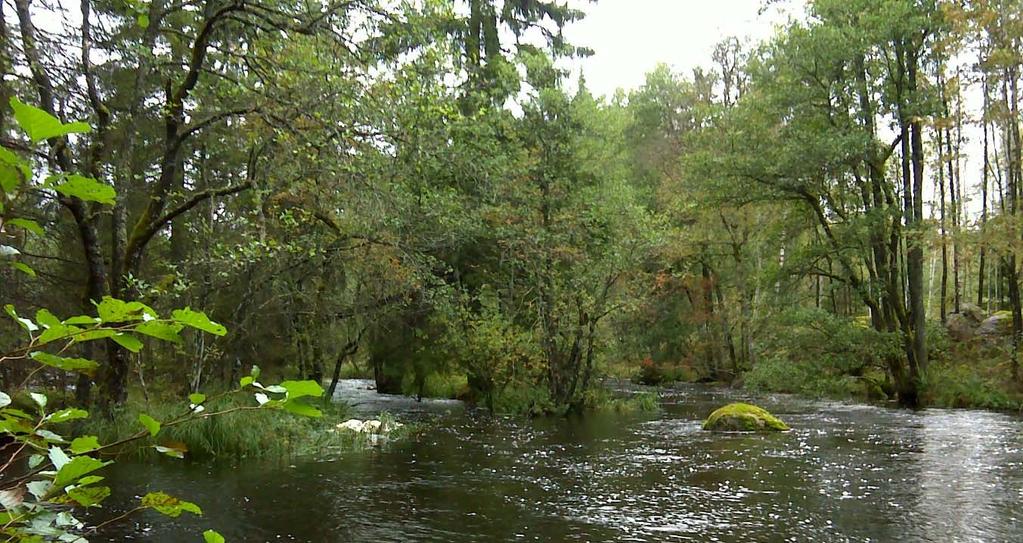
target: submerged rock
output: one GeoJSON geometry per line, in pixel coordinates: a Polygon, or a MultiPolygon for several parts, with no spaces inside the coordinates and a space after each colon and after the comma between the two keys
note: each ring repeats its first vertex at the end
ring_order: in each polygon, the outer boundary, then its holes
{"type": "Polygon", "coordinates": [[[790,428],[783,422],[762,408],[747,403],[733,403],[715,410],[702,425],[704,430],[723,432],[749,432],[772,431],[786,431],[790,428]]]}
{"type": "Polygon", "coordinates": [[[336,429],[341,430],[345,430],[357,433],[378,434],[387,433],[403,426],[402,424],[396,421],[384,422],[377,420],[368,420],[364,421],[359,419],[351,419],[336,425],[336,429]]]}

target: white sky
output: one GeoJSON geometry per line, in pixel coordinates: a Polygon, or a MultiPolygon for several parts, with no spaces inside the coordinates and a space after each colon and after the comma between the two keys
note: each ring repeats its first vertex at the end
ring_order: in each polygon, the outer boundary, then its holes
{"type": "Polygon", "coordinates": [[[778,24],[786,22],[790,17],[802,18],[805,0],[781,0],[774,3],[760,15],[764,0],[600,0],[595,4],[580,0],[573,4],[588,13],[586,18],[567,27],[565,33],[570,44],[592,48],[596,54],[585,59],[573,61],[573,81],[581,69],[588,86],[595,95],[612,95],[617,88],[633,89],[642,85],[646,74],[659,63],[667,63],[677,72],[688,74],[696,66],[710,66],[714,45],[728,37],[748,38],[754,42],[770,37],[778,24]]]}

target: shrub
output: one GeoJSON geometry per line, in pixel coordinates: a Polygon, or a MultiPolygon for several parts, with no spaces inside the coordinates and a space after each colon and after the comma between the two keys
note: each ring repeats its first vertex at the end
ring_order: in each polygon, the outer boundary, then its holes
{"type": "Polygon", "coordinates": [[[674,382],[695,382],[698,378],[697,372],[690,367],[682,364],[672,364],[664,362],[655,362],[651,357],[647,357],[640,363],[638,373],[634,376],[634,381],[640,384],[654,386],[674,382]]]}
{"type": "Polygon", "coordinates": [[[743,384],[746,389],[757,392],[772,392],[795,393],[801,392],[805,384],[810,378],[809,372],[804,366],[783,358],[773,357],[762,360],[753,366],[751,370],[745,374],[743,384]]]}
{"type": "Polygon", "coordinates": [[[957,408],[968,407],[991,409],[1023,409],[1023,402],[1018,395],[1012,394],[997,384],[1004,380],[987,378],[981,374],[977,365],[970,366],[962,364],[933,364],[922,373],[920,386],[922,399],[925,404],[941,407],[957,408]]]}

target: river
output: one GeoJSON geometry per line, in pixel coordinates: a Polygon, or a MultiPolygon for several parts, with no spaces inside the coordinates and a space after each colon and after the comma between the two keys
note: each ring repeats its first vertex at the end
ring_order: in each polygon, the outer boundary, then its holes
{"type": "Polygon", "coordinates": [[[351,541],[576,541],[855,542],[878,541],[967,542],[1023,541],[1023,419],[1014,415],[970,410],[903,410],[774,396],[752,398],[738,391],[696,386],[661,389],[662,413],[646,415],[592,415],[578,418],[530,420],[492,417],[464,409],[456,402],[422,402],[380,396],[365,390],[364,382],[350,380],[338,393],[366,414],[385,408],[400,417],[420,419],[427,428],[419,438],[369,450],[280,464],[117,463],[109,474],[118,493],[107,502],[108,514],[115,514],[149,490],[162,490],[200,504],[206,516],[171,519],[147,512],[113,527],[92,540],[172,542],[201,539],[201,530],[215,528],[231,542],[284,541],[332,542],[351,541]],[[741,399],[752,400],[789,422],[792,432],[765,435],[713,434],[700,431],[700,421],[716,406],[741,399]]]}

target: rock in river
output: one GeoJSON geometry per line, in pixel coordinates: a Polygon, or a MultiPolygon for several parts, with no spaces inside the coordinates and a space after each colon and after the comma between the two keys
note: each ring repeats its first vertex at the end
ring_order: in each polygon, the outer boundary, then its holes
{"type": "Polygon", "coordinates": [[[346,430],[357,433],[378,434],[384,434],[403,426],[402,424],[396,421],[391,421],[387,422],[378,420],[367,420],[363,421],[358,419],[351,419],[336,425],[336,429],[342,430],[346,430]]]}
{"type": "Polygon", "coordinates": [[[762,408],[747,403],[733,403],[715,410],[702,425],[704,430],[724,432],[750,432],[773,431],[786,431],[790,428],[783,422],[762,408]]]}

